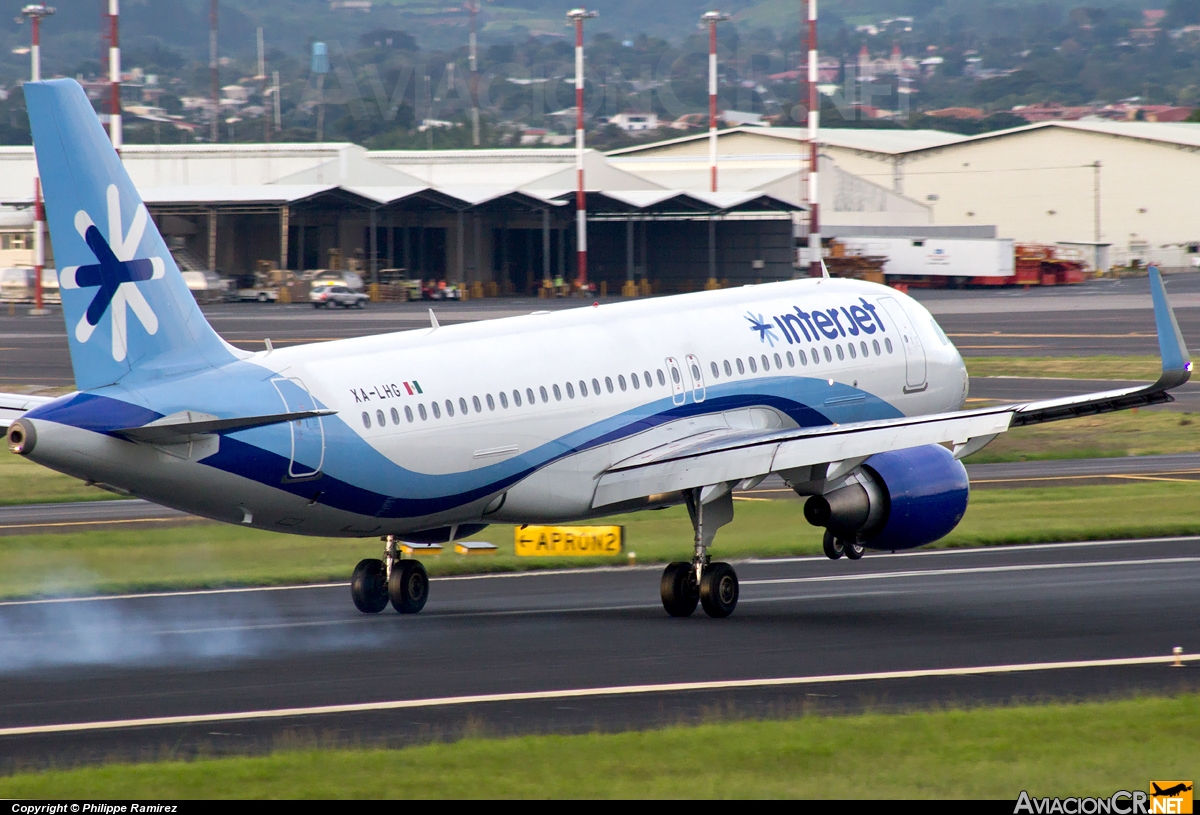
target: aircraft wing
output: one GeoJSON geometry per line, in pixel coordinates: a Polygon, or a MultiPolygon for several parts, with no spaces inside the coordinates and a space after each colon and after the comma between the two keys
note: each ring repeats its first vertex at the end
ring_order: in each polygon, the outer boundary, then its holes
{"type": "Polygon", "coordinates": [[[52,401],[55,397],[39,396],[24,394],[0,393],[0,428],[5,430],[17,419],[26,412],[45,403],[52,401]]]}
{"type": "Polygon", "coordinates": [[[950,444],[959,459],[976,451],[1011,428],[1174,401],[1168,390],[1189,381],[1192,365],[1157,269],[1151,268],[1150,279],[1163,373],[1152,385],[973,410],[858,423],[762,432],[738,432],[714,437],[710,435],[680,440],[618,462],[600,476],[593,500],[594,509],[652,495],[743,482],[779,472],[790,482],[832,479],[849,472],[873,454],[932,444],[950,444]]]}

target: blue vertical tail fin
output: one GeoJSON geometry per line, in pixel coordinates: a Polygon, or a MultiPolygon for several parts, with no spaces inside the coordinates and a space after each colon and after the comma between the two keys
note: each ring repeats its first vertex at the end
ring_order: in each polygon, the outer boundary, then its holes
{"type": "Polygon", "coordinates": [[[151,377],[222,364],[240,355],[213,331],[190,293],[166,245],[106,135],[80,84],[70,79],[26,83],[24,90],[54,253],[77,389],[86,390],[118,382],[131,375],[151,377]]]}

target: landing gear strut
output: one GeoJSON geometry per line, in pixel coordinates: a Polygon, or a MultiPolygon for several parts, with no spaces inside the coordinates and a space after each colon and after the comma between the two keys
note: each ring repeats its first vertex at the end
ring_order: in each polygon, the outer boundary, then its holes
{"type": "Polygon", "coordinates": [[[693,489],[687,493],[687,504],[695,532],[695,541],[692,561],[670,563],[664,571],[660,586],[662,602],[667,613],[674,617],[691,616],[699,603],[710,617],[723,618],[732,614],[737,604],[739,593],[738,580],[734,570],[728,563],[712,562],[708,550],[718,528],[730,522],[733,517],[732,494],[727,484],[693,489]]]}
{"type": "Polygon", "coordinates": [[[415,614],[423,608],[428,597],[429,579],[424,568],[418,561],[401,559],[395,536],[388,535],[384,559],[363,559],[355,568],[351,582],[352,597],[356,607],[363,613],[380,613],[390,601],[397,612],[404,614],[415,614]]]}

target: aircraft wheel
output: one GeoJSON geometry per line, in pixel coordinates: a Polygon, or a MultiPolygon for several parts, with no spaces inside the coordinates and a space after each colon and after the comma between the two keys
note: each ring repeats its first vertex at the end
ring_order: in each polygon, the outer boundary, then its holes
{"type": "Polygon", "coordinates": [[[695,582],[692,564],[683,562],[673,562],[666,567],[661,578],[660,592],[663,605],[668,614],[673,617],[688,617],[695,611],[699,600],[699,592],[695,582]]]}
{"type": "Polygon", "coordinates": [[[844,555],[851,560],[857,560],[863,557],[865,550],[864,546],[855,540],[843,544],[844,555]]]}
{"type": "Polygon", "coordinates": [[[825,554],[829,559],[834,560],[841,558],[845,552],[842,542],[836,537],[832,531],[826,530],[824,534],[823,543],[823,549],[825,554]]]}
{"type": "Polygon", "coordinates": [[[415,614],[422,610],[428,598],[429,582],[426,570],[417,560],[401,560],[393,566],[391,577],[387,585],[387,593],[395,610],[402,614],[415,614]]]}
{"type": "Polygon", "coordinates": [[[739,594],[738,579],[734,570],[728,563],[714,562],[704,571],[700,586],[700,601],[706,613],[712,618],[724,618],[732,614],[737,605],[739,594]]]}
{"type": "Polygon", "coordinates": [[[351,586],[353,602],[360,612],[371,614],[379,613],[386,607],[388,600],[388,591],[384,576],[383,562],[378,559],[364,559],[358,563],[352,575],[351,586]]]}

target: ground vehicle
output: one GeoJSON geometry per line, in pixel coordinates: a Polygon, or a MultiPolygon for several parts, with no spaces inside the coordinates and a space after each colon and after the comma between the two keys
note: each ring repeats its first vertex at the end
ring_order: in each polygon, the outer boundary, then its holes
{"type": "Polygon", "coordinates": [[[198,302],[203,303],[222,302],[229,298],[230,283],[218,273],[213,271],[185,271],[181,273],[188,288],[198,302]]]}
{"type": "MultiPolygon", "coordinates": [[[[0,269],[0,302],[33,303],[35,299],[35,269],[27,267],[0,269]]],[[[61,303],[58,277],[55,269],[45,268],[42,271],[42,282],[43,302],[54,303],[61,303]]]]}
{"type": "Polygon", "coordinates": [[[362,291],[364,287],[364,282],[361,276],[351,271],[329,270],[320,270],[311,277],[312,287],[336,285],[344,286],[354,291],[362,291]]]}
{"type": "Polygon", "coordinates": [[[315,308],[329,307],[336,305],[346,308],[363,308],[369,299],[367,295],[361,292],[355,291],[344,285],[316,285],[311,291],[309,297],[315,308]]]}

